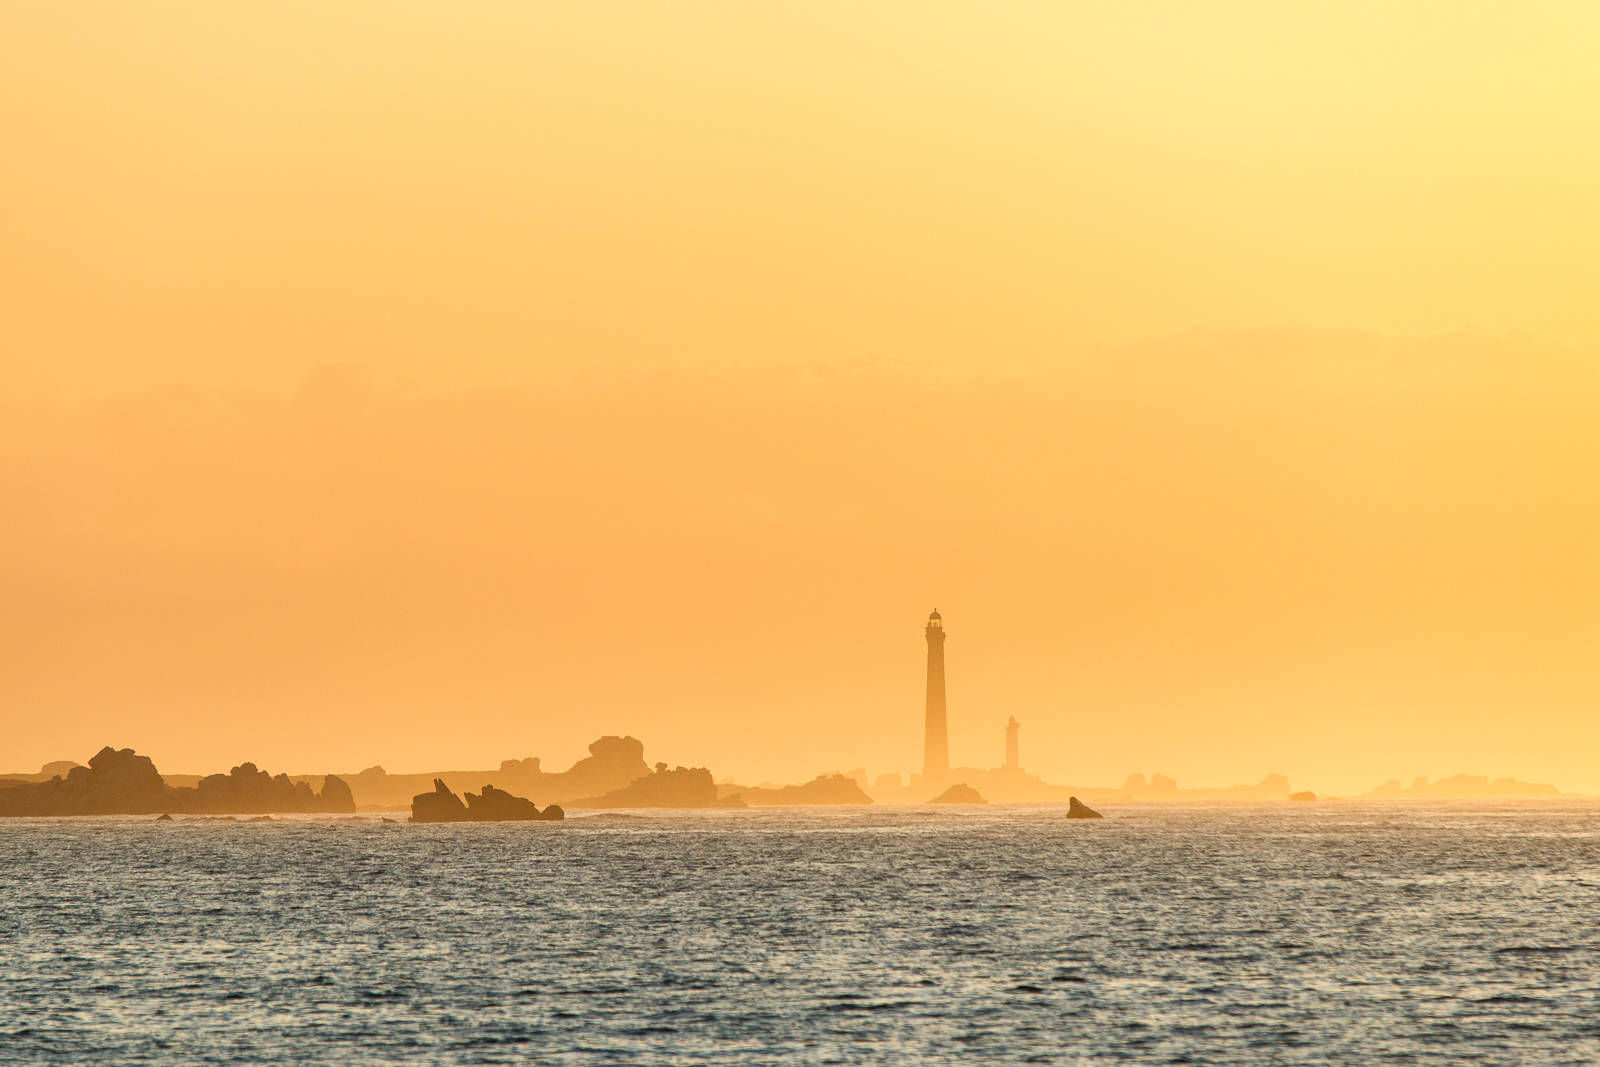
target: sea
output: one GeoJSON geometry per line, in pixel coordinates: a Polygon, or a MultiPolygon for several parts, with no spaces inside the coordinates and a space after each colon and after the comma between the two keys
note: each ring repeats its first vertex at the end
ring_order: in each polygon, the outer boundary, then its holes
{"type": "Polygon", "coordinates": [[[868,807],[589,814],[558,823],[411,825],[371,815],[240,821],[127,817],[0,820],[0,1064],[305,1064],[1600,1064],[1600,801],[1547,800],[1380,803],[1103,804],[1104,820],[1067,820],[1062,806],[868,807]]]}

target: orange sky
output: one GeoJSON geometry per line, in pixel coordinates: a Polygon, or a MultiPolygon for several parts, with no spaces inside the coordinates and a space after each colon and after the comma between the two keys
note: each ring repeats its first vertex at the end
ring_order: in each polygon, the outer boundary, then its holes
{"type": "Polygon", "coordinates": [[[487,765],[530,754],[564,767],[600,732],[634,732],[655,758],[785,781],[852,766],[907,773],[920,757],[921,619],[936,605],[948,618],[953,759],[998,764],[1006,716],[1023,720],[1023,764],[1055,781],[1114,783],[1133,770],[1209,785],[1285,772],[1300,786],[1345,791],[1416,774],[1511,774],[1599,792],[1600,404],[1600,11],[1590,4],[605,4],[47,4],[0,7],[0,579],[0,771],[132,744],[172,771],[218,770],[242,759],[294,771],[487,765]]]}

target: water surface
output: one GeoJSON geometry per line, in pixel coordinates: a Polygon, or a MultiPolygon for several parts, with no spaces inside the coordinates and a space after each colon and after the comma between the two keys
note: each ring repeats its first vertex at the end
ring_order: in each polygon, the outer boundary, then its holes
{"type": "Polygon", "coordinates": [[[417,826],[308,817],[261,823],[108,819],[0,820],[0,1063],[698,1064],[828,1063],[1589,1064],[1600,1062],[1600,803],[1547,801],[1355,805],[1112,805],[1101,822],[1066,821],[1062,808],[800,809],[595,816],[559,823],[417,826]]]}

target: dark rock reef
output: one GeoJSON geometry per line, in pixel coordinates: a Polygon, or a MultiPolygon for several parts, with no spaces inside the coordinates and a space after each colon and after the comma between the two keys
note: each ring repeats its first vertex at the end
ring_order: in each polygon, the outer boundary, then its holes
{"type": "Polygon", "coordinates": [[[354,813],[356,807],[350,789],[340,778],[330,775],[324,781],[321,794],[314,793],[307,781],[293,782],[285,773],[274,776],[250,763],[245,763],[231,769],[230,773],[205,776],[195,787],[179,787],[172,790],[173,800],[171,810],[194,814],[325,813],[340,814],[354,813]]]}
{"type": "Polygon", "coordinates": [[[1288,800],[1296,802],[1314,802],[1317,798],[1316,793],[1312,791],[1302,791],[1289,794],[1288,800]]]}
{"type": "Polygon", "coordinates": [[[976,790],[963,783],[959,783],[952,786],[944,792],[930,800],[930,803],[949,804],[986,804],[987,802],[976,790]]]}
{"type": "Polygon", "coordinates": [[[73,767],[64,778],[58,775],[44,782],[22,784],[0,791],[0,816],[44,816],[134,814],[155,814],[173,810],[172,793],[149,758],[137,755],[132,749],[115,750],[108,746],[91,758],[87,767],[73,767]]]}
{"type": "Polygon", "coordinates": [[[1069,798],[1069,809],[1066,817],[1076,819],[1097,819],[1104,818],[1101,814],[1089,808],[1074,796],[1069,798]]]}
{"type": "Polygon", "coordinates": [[[435,779],[434,792],[415,795],[412,801],[412,823],[427,823],[517,821],[555,821],[564,819],[564,811],[558,805],[551,805],[542,811],[530,800],[512,795],[491,785],[485,785],[481,794],[467,793],[465,803],[451,791],[442,779],[435,779]]]}
{"type": "Polygon", "coordinates": [[[93,757],[87,766],[73,766],[64,778],[58,775],[48,781],[24,784],[0,791],[0,816],[46,816],[177,813],[196,814],[351,813],[356,809],[349,788],[339,779],[329,775],[319,796],[307,783],[292,783],[286,775],[271,776],[248,763],[235,767],[229,775],[211,775],[194,787],[168,787],[150,759],[136,754],[132,749],[116,750],[108,746],[93,757]]]}

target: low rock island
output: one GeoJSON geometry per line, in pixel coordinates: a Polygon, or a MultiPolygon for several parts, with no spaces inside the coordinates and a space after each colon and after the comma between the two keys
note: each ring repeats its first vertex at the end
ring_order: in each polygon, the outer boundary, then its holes
{"type": "Polygon", "coordinates": [[[428,823],[522,821],[557,821],[566,818],[563,809],[554,803],[541,811],[532,801],[514,795],[486,784],[481,794],[467,793],[465,803],[440,779],[435,779],[435,791],[416,795],[413,799],[411,823],[428,823]]]}
{"type": "Polygon", "coordinates": [[[1069,797],[1069,809],[1066,817],[1074,819],[1099,819],[1104,817],[1100,814],[1079,801],[1077,797],[1069,797]]]}

